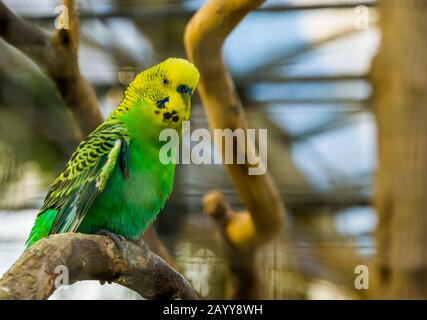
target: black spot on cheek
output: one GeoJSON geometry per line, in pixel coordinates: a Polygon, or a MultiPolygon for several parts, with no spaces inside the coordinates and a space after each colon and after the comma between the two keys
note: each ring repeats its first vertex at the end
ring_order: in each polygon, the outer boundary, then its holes
{"type": "Polygon", "coordinates": [[[169,112],[165,112],[163,115],[163,118],[166,119],[166,120],[171,118],[172,116],[173,115],[169,112]]]}
{"type": "Polygon", "coordinates": [[[173,117],[172,120],[174,122],[178,122],[179,120],[179,115],[178,117],[177,115],[173,117]]]}
{"type": "Polygon", "coordinates": [[[155,114],[159,114],[161,112],[159,110],[155,110],[154,112],[155,114]]]}
{"type": "Polygon", "coordinates": [[[176,110],[172,110],[172,115],[178,114],[177,113],[177,111],[176,110]]]}

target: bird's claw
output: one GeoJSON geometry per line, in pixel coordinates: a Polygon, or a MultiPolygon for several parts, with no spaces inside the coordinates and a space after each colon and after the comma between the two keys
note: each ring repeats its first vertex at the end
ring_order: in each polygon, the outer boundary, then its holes
{"type": "MultiPolygon", "coordinates": [[[[126,258],[126,240],[122,235],[111,232],[105,229],[102,229],[97,232],[98,235],[101,235],[106,236],[113,240],[115,244],[120,250],[123,257],[126,258]]],[[[106,280],[108,281],[102,280],[98,282],[102,285],[103,285],[107,282],[108,284],[112,284],[112,281],[106,280]]]]}
{"type": "Polygon", "coordinates": [[[122,235],[111,232],[105,229],[102,229],[97,232],[98,235],[103,235],[108,237],[113,240],[113,241],[120,250],[123,255],[124,256],[125,256],[126,250],[126,240],[122,235]]]}

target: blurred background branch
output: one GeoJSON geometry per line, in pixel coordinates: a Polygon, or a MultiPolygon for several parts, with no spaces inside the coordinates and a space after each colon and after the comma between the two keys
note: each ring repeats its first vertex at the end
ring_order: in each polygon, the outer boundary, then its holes
{"type": "MultiPolygon", "coordinates": [[[[188,24],[184,36],[185,46],[189,57],[199,69],[201,75],[201,79],[198,90],[205,109],[211,130],[228,128],[232,130],[240,128],[246,130],[247,124],[243,108],[230,75],[222,60],[222,46],[227,36],[247,13],[257,8],[264,1],[234,1],[212,0],[206,3],[192,18],[188,24]]],[[[237,214],[230,214],[225,203],[212,203],[216,201],[209,198],[204,203],[205,211],[215,216],[215,210],[210,210],[209,206],[222,208],[224,212],[223,224],[225,241],[232,244],[233,250],[236,254],[230,255],[228,260],[234,276],[237,280],[235,298],[257,298],[259,292],[255,274],[255,248],[271,239],[281,231],[284,219],[284,207],[274,182],[268,173],[261,175],[251,175],[247,173],[248,165],[227,164],[226,168],[246,207],[248,212],[237,214]],[[244,268],[246,272],[239,272],[244,268]]],[[[237,142],[234,144],[235,154],[244,153],[246,160],[256,153],[254,143],[248,149],[237,142]]],[[[223,150],[219,150],[223,156],[223,150]]]]}
{"type": "Polygon", "coordinates": [[[68,9],[68,16],[66,17],[69,21],[67,29],[63,28],[58,30],[52,35],[47,34],[36,26],[25,21],[19,18],[15,15],[0,1],[0,34],[7,42],[23,52],[29,57],[51,78],[64,102],[72,113],[80,130],[79,138],[83,137],[90,133],[96,126],[102,122],[102,118],[95,92],[92,87],[80,73],[78,62],[79,22],[76,10],[76,3],[72,0],[64,0],[63,3],[68,9]]]}
{"type": "Polygon", "coordinates": [[[376,194],[375,203],[379,219],[378,227],[376,233],[378,246],[375,261],[374,287],[370,296],[381,299],[427,299],[427,140],[427,71],[427,45],[424,32],[427,28],[427,6],[415,0],[402,1],[394,0],[383,0],[378,3],[382,17],[380,25],[383,34],[383,38],[380,51],[373,64],[372,76],[375,90],[374,99],[375,114],[378,127],[378,144],[379,168],[376,177],[376,194]]]}

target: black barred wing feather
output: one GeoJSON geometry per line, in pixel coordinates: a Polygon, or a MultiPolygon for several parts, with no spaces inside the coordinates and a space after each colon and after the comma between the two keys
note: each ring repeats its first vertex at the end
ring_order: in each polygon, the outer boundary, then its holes
{"type": "Polygon", "coordinates": [[[51,186],[39,214],[43,214],[47,209],[53,209],[57,211],[56,218],[51,229],[50,234],[66,232],[75,232],[99,193],[105,188],[107,181],[116,165],[118,164],[124,177],[127,178],[129,173],[129,138],[125,126],[121,123],[117,121],[108,121],[101,125],[84,140],[80,144],[68,162],[64,170],[51,186]]]}

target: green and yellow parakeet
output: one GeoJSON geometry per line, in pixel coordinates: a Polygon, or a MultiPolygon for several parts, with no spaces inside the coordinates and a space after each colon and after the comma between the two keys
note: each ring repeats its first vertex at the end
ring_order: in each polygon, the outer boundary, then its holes
{"type": "Polygon", "coordinates": [[[50,187],[41,209],[38,214],[26,244],[30,246],[40,239],[52,234],[68,232],[78,232],[95,234],[103,230],[131,239],[137,239],[154,219],[164,205],[172,190],[174,177],[175,163],[163,164],[158,157],[162,144],[159,140],[160,131],[167,128],[175,129],[181,134],[181,122],[190,118],[190,99],[198,84],[199,74],[195,66],[185,59],[171,58],[139,74],[129,85],[120,104],[103,123],[81,142],[71,157],[63,171],[50,187]]]}

